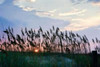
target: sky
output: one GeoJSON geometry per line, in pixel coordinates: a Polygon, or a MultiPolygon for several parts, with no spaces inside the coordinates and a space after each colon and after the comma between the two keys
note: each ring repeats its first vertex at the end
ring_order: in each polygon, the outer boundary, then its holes
{"type": "Polygon", "coordinates": [[[40,29],[39,28],[40,25],[44,30],[51,28],[53,26],[58,27],[61,29],[59,30],[66,31],[64,30],[72,31],[81,35],[86,34],[89,39],[97,37],[100,39],[100,0],[0,0],[0,33],[3,29],[4,31],[8,26],[12,27],[18,32],[20,28],[24,28],[24,27],[36,29],[40,29]]]}

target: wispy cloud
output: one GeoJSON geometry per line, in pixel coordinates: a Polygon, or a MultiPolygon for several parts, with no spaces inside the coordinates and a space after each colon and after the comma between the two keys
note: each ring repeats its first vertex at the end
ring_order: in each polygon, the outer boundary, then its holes
{"type": "Polygon", "coordinates": [[[21,8],[23,9],[21,10],[27,11],[31,11],[36,9],[31,6],[28,6],[28,4],[33,4],[37,1],[35,0],[15,0],[13,1],[14,5],[19,6],[21,8]]]}
{"type": "Polygon", "coordinates": [[[88,0],[88,2],[91,2],[93,6],[100,6],[100,0],[88,0]]]}
{"type": "Polygon", "coordinates": [[[71,22],[70,23],[68,26],[67,23],[63,29],[64,30],[72,30],[74,31],[83,30],[91,27],[100,25],[99,20],[100,22],[100,15],[98,11],[99,11],[99,8],[98,8],[90,4],[93,3],[96,5],[98,4],[99,5],[100,0],[90,0],[92,1],[88,0],[14,0],[13,4],[18,7],[22,9],[24,13],[26,11],[33,14],[30,16],[35,15],[36,15],[40,17],[45,17],[54,19],[67,21],[69,21],[65,23],[71,22]],[[77,5],[74,5],[75,4],[77,5]]]}
{"type": "Polygon", "coordinates": [[[22,9],[25,11],[30,11],[35,10],[35,8],[29,7],[23,7],[22,9]]]}
{"type": "Polygon", "coordinates": [[[88,1],[89,0],[70,0],[72,3],[77,4],[84,3],[88,1]]]}
{"type": "Polygon", "coordinates": [[[32,2],[36,2],[36,0],[28,0],[26,1],[32,2]]]}
{"type": "Polygon", "coordinates": [[[81,19],[77,19],[75,20],[74,18],[74,22],[71,22],[66,28],[65,26],[63,30],[68,30],[77,31],[86,29],[91,27],[98,26],[100,25],[100,18],[99,20],[100,16],[100,15],[92,17],[81,19]],[[76,21],[78,22],[75,22],[76,21]]]}
{"type": "Polygon", "coordinates": [[[79,11],[80,10],[76,9],[75,10],[68,12],[64,13],[60,13],[59,16],[68,16],[75,15],[79,15],[84,13],[88,10],[84,9],[79,11]]]}
{"type": "Polygon", "coordinates": [[[14,0],[14,2],[21,2],[19,3],[24,2],[31,2],[32,3],[37,1],[35,0],[14,0]]]}
{"type": "Polygon", "coordinates": [[[56,9],[49,11],[36,11],[36,15],[41,16],[54,16],[54,15],[56,11],[56,9]]]}
{"type": "Polygon", "coordinates": [[[93,2],[92,5],[96,6],[100,6],[100,2],[93,2]]]}

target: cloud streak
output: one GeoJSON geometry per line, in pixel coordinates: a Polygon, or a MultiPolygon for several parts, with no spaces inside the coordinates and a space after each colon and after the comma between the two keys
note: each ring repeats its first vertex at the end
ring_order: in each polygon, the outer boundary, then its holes
{"type": "Polygon", "coordinates": [[[93,2],[92,5],[96,6],[100,6],[100,2],[93,2]]]}
{"type": "Polygon", "coordinates": [[[88,0],[88,2],[91,2],[93,6],[100,6],[100,0],[88,0]]]}
{"type": "Polygon", "coordinates": [[[53,10],[45,12],[47,11],[36,11],[36,15],[44,17],[43,16],[45,17],[46,16],[54,16],[54,15],[56,11],[56,9],[53,10]]]}
{"type": "Polygon", "coordinates": [[[77,31],[86,29],[92,27],[99,26],[100,24],[100,18],[99,20],[100,16],[100,15],[96,16],[83,19],[81,19],[75,20],[78,22],[74,22],[76,21],[70,23],[68,26],[63,29],[64,30],[68,30],[77,31]]]}
{"type": "Polygon", "coordinates": [[[80,11],[76,9],[76,10],[70,12],[64,13],[60,13],[59,16],[66,16],[77,15],[82,14],[86,12],[86,9],[80,11]]]}

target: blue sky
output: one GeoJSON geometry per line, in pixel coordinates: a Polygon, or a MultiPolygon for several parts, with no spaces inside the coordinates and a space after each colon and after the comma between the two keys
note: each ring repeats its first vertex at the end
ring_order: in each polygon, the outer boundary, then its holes
{"type": "Polygon", "coordinates": [[[60,27],[61,30],[64,31],[66,30],[71,31],[71,30],[78,33],[82,35],[85,34],[90,38],[98,37],[99,39],[100,35],[99,36],[100,32],[100,0],[0,0],[0,32],[9,26],[15,28],[13,29],[17,30],[24,27],[32,28],[37,29],[39,28],[39,26],[43,27],[43,29],[48,29],[52,27],[54,25],[56,27],[60,27]]]}

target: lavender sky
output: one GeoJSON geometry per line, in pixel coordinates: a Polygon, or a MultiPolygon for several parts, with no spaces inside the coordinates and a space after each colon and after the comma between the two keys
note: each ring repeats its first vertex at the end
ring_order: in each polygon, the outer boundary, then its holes
{"type": "Polygon", "coordinates": [[[38,29],[40,25],[43,29],[45,29],[46,30],[50,28],[54,25],[55,27],[59,27],[60,29],[60,30],[64,31],[66,30],[76,32],[80,34],[81,35],[86,34],[89,39],[97,37],[100,39],[100,0],[0,0],[0,33],[2,36],[2,31],[6,29],[9,26],[14,28],[16,33],[17,32],[18,32],[20,28],[28,27],[29,28],[38,29]]]}

